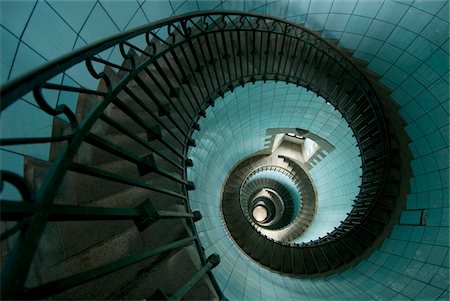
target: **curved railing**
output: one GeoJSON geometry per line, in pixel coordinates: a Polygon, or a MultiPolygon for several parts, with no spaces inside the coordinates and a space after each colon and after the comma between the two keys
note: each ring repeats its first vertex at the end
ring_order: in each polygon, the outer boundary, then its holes
{"type": "MultiPolygon", "coordinates": [[[[69,171],[120,183],[167,195],[185,201],[186,211],[185,215],[165,214],[169,217],[185,218],[192,228],[193,236],[169,247],[177,248],[194,240],[203,264],[207,263],[193,224],[200,216],[189,208],[187,191],[195,188],[195,184],[187,180],[185,168],[193,164],[187,156],[187,149],[196,146],[190,135],[198,128],[197,120],[205,115],[205,109],[228,90],[233,91],[235,86],[262,80],[280,80],[304,86],[325,98],[339,110],[352,128],[362,153],[363,175],[361,191],[355,202],[356,208],[340,227],[320,242],[325,244],[337,239],[358,225],[382,196],[389,173],[389,134],[382,107],[370,81],[354,62],[333,45],[301,26],[284,20],[251,13],[210,11],[168,18],[114,36],[77,50],[7,84],[1,88],[1,113],[30,91],[40,109],[50,116],[68,119],[71,128],[63,135],[30,138],[20,137],[1,139],[1,146],[42,143],[65,143],[60,149],[36,194],[26,185],[24,180],[8,172],[2,172],[2,182],[12,183],[22,193],[22,202],[1,201],[2,220],[18,221],[17,225],[2,234],[2,240],[20,232],[18,242],[4,266],[2,281],[2,297],[9,298],[43,296],[56,293],[92,279],[83,274],[56,282],[34,288],[25,288],[25,281],[41,236],[48,220],[122,219],[136,220],[154,217],[144,210],[112,211],[98,209],[95,214],[80,206],[62,207],[53,202],[65,176],[69,171]],[[106,172],[75,161],[77,153],[84,142],[136,165],[142,177],[150,172],[181,186],[180,193],[149,183],[140,178],[132,178],[111,172],[106,172]],[[100,122],[104,122],[142,145],[178,172],[174,174],[155,165],[153,157],[142,157],[107,141],[92,131],[100,122]],[[81,118],[66,105],[50,106],[49,90],[68,93],[89,99],[93,104],[92,109],[81,118]],[[135,135],[105,113],[113,105],[119,108],[146,130],[149,137],[159,143],[169,153],[162,153],[159,148],[135,135]],[[53,78],[83,63],[85,75],[97,81],[100,85],[98,90],[53,83],[53,78]],[[158,129],[133,113],[133,109],[121,100],[121,93],[125,93],[157,121],[158,129]],[[105,60],[101,54],[114,46],[119,48],[124,63],[105,60]],[[146,106],[132,90],[130,85],[136,85],[152,100],[153,106],[146,106]],[[181,72],[175,78],[178,88],[161,72],[163,63],[169,71],[178,68],[181,72]],[[155,95],[143,80],[144,75],[157,85],[161,95],[155,95]],[[177,147],[162,138],[161,128],[177,143],[177,147]],[[150,71],[149,67],[156,68],[159,79],[168,90],[161,86],[150,71]],[[189,99],[188,103],[172,100],[181,93],[189,99]],[[285,52],[276,45],[289,45],[285,52]],[[194,44],[206,46],[195,50],[194,44]],[[256,68],[247,68],[251,61],[256,68]],[[217,64],[218,68],[211,68],[207,65],[217,64]]],[[[97,273],[96,277],[112,272],[114,268],[110,267],[97,273]]],[[[165,215],[155,213],[160,219],[165,215]]]]}

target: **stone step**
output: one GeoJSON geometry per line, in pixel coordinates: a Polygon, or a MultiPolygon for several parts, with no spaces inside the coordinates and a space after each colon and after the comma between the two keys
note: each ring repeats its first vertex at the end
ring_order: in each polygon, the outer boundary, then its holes
{"type": "MultiPolygon", "coordinates": [[[[39,269],[43,280],[49,281],[87,270],[119,259],[128,256],[141,253],[154,248],[168,244],[186,237],[190,235],[183,220],[160,220],[143,232],[138,232],[134,226],[127,227],[115,235],[110,235],[103,240],[97,239],[97,244],[91,244],[95,236],[89,233],[81,234],[83,229],[77,230],[78,225],[74,225],[71,232],[61,230],[61,238],[65,257],[62,262],[57,262],[49,267],[39,269]],[[85,242],[90,244],[85,248],[81,248],[85,242]]],[[[61,299],[84,299],[101,298],[109,299],[108,296],[121,293],[141,276],[158,267],[161,261],[170,261],[175,252],[167,252],[121,270],[117,271],[110,275],[103,277],[60,294],[54,297],[61,299]]],[[[158,286],[162,284],[158,279],[154,279],[153,283],[158,286]]]]}

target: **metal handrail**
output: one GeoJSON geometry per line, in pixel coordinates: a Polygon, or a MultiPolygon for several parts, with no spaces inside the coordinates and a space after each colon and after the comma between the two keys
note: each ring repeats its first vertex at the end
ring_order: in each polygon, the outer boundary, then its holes
{"type": "MultiPolygon", "coordinates": [[[[256,75],[262,80],[273,79],[278,80],[279,74],[268,74],[266,54],[266,69],[261,74],[244,75],[240,69],[241,78],[232,80],[228,69],[228,81],[221,86],[218,81],[214,92],[206,95],[200,90],[203,102],[191,101],[191,109],[181,104],[179,109],[170,100],[171,95],[164,95],[190,131],[185,131],[179,126],[163,105],[141,79],[141,74],[152,76],[148,69],[152,64],[158,69],[158,59],[166,60],[166,54],[174,54],[175,49],[182,49],[182,56],[186,58],[183,45],[193,49],[193,41],[212,33],[221,33],[223,43],[225,32],[265,33],[286,39],[293,39],[318,50],[322,55],[319,62],[326,56],[343,69],[346,75],[350,76],[372,110],[383,138],[384,168],[376,196],[380,197],[388,175],[389,149],[388,129],[380,103],[370,81],[357,65],[348,58],[335,46],[308,29],[289,21],[254,13],[227,11],[207,11],[167,18],[124,32],[74,51],[8,83],[0,88],[0,113],[31,91],[40,109],[52,116],[65,115],[70,122],[71,134],[51,137],[0,139],[0,145],[12,145],[34,143],[67,142],[61,149],[37,194],[30,199],[38,205],[28,205],[16,210],[16,217],[25,218],[28,222],[15,229],[22,232],[14,255],[5,263],[2,285],[2,298],[18,297],[23,293],[26,276],[32,262],[32,258],[47,222],[55,217],[50,210],[59,210],[53,204],[55,196],[65,174],[70,170],[186,199],[188,190],[196,187],[187,180],[186,167],[192,163],[187,157],[188,148],[196,144],[190,137],[197,128],[196,120],[204,115],[204,108],[214,103],[214,99],[228,89],[232,91],[235,86],[256,81],[256,75]],[[110,104],[114,104],[149,132],[149,136],[160,141],[175,155],[183,161],[180,165],[167,156],[162,158],[182,170],[182,176],[178,178],[157,167],[153,157],[140,158],[127,151],[109,144],[99,137],[93,136],[90,131],[100,119],[156,153],[158,149],[151,149],[149,144],[134,135],[103,113],[110,104]],[[128,178],[81,164],[73,160],[83,142],[88,142],[137,165],[140,175],[153,172],[182,184],[183,190],[182,194],[149,185],[139,179],[128,178]],[[158,131],[136,116],[119,98],[119,93],[125,92],[150,114],[152,110],[139,102],[139,98],[126,87],[133,80],[157,104],[160,116],[166,115],[184,137],[180,138],[169,131],[180,143],[183,150],[179,154],[174,147],[164,141],[158,131]],[[63,91],[94,96],[102,100],[80,121],[66,105],[50,106],[43,92],[47,89],[63,91]],[[83,61],[86,65],[86,74],[102,82],[106,91],[96,91],[80,87],[71,87],[49,83],[51,79],[83,61]],[[98,57],[100,53],[117,45],[126,65],[121,66],[98,57]],[[144,38],[148,47],[142,50],[132,43],[131,38],[144,38]],[[115,68],[124,74],[115,84],[109,68],[115,68]],[[167,30],[168,39],[164,40],[158,37],[157,30],[167,30]],[[137,51],[146,59],[138,63],[133,55],[137,51]],[[104,72],[96,72],[93,63],[105,66],[104,72]],[[29,209],[33,214],[24,214],[29,209]],[[184,113],[190,118],[185,120],[184,113]]],[[[207,263],[199,240],[194,239],[202,264],[207,263]]],[[[196,234],[193,216],[187,215],[187,222],[196,234]]],[[[198,81],[206,82],[205,75],[193,79],[198,85],[198,81]]],[[[188,75],[183,75],[178,81],[189,83],[188,75]]],[[[300,79],[289,78],[285,80],[301,84],[300,79]]],[[[309,83],[306,88],[320,90],[314,84],[309,83]]],[[[218,295],[223,296],[212,276],[218,295]]],[[[187,201],[186,212],[193,214],[187,201]]],[[[196,72],[188,61],[188,66],[192,73],[196,72]]],[[[25,195],[32,195],[31,191],[20,191],[25,195]]],[[[198,66],[199,59],[195,54],[194,59],[198,66]]],[[[356,134],[357,141],[361,144],[360,137],[356,134]]],[[[157,114],[153,114],[155,120],[159,120],[157,114]]],[[[225,48],[225,57],[230,55],[225,48]]],[[[205,58],[204,49],[200,54],[205,58]]],[[[239,73],[235,64],[235,74],[239,73]]],[[[234,60],[238,55],[233,53],[234,60]]],[[[176,63],[180,63],[175,55],[176,63]]],[[[2,181],[9,180],[2,177],[2,181]]]]}

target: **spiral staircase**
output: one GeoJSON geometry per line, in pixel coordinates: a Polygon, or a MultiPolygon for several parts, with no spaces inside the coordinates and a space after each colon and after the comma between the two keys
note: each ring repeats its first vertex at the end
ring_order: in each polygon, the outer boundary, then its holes
{"type": "MultiPolygon", "coordinates": [[[[408,138],[403,129],[403,123],[389,94],[362,62],[351,58],[351,52],[337,48],[336,43],[322,39],[319,34],[295,24],[257,14],[229,12],[204,12],[167,19],[120,34],[70,54],[3,87],[1,91],[1,111],[30,91],[42,110],[54,117],[52,137],[1,139],[2,146],[22,144],[51,143],[49,162],[28,158],[25,163],[25,179],[4,171],[1,179],[12,184],[21,192],[22,201],[1,200],[2,234],[2,298],[7,299],[220,299],[224,298],[211,272],[219,262],[220,253],[206,259],[194,223],[202,218],[201,213],[190,209],[188,194],[196,185],[187,178],[186,169],[196,163],[187,157],[188,149],[197,146],[191,134],[199,129],[198,119],[207,118],[205,110],[237,86],[270,80],[296,84],[315,92],[333,105],[347,121],[354,134],[361,152],[363,174],[359,193],[346,220],[331,233],[313,242],[297,244],[288,242],[306,230],[313,220],[317,204],[313,184],[302,166],[292,158],[267,154],[248,158],[234,169],[223,188],[222,208],[226,227],[237,244],[252,259],[275,271],[302,277],[320,276],[341,271],[367,256],[380,245],[398,218],[408,189],[410,176],[408,138]],[[252,171],[263,166],[282,168],[298,182],[302,198],[302,206],[297,217],[283,223],[284,235],[266,236],[241,208],[241,186],[252,171]],[[54,84],[52,78],[79,63],[86,64],[86,75],[99,80],[98,90],[54,84]],[[69,92],[79,96],[76,113],[63,105],[53,108],[49,103],[49,90],[69,92]],[[113,47],[119,47],[124,60],[121,65],[102,59],[101,53],[113,47]]],[[[253,184],[252,192],[267,187],[280,191],[276,183],[261,181],[253,184]]]]}

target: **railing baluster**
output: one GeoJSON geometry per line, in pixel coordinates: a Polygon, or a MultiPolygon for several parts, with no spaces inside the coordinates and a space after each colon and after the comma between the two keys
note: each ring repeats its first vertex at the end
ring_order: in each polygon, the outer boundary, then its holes
{"type": "MultiPolygon", "coordinates": [[[[194,116],[197,112],[194,106],[190,100],[189,102],[189,96],[185,88],[182,83],[182,82],[175,71],[172,65],[169,61],[166,54],[165,56],[164,54],[163,59],[165,63],[168,67],[170,71],[173,75],[178,85],[178,88],[182,91],[186,98],[185,99],[188,103],[189,104],[193,114],[188,114],[190,119],[193,120],[194,116]]],[[[178,99],[180,106],[181,104],[183,108],[187,113],[187,110],[184,105],[183,101],[181,101],[181,95],[177,95],[177,99],[178,99]]]]}
{"type": "Polygon", "coordinates": [[[106,115],[101,115],[100,118],[102,120],[109,125],[114,128],[123,133],[135,141],[161,157],[165,160],[170,163],[177,168],[181,170],[185,169],[179,164],[166,156],[164,156],[157,150],[152,147],[149,143],[142,139],[120,124],[106,115]]]}
{"type": "MultiPolygon", "coordinates": [[[[226,42],[225,33],[223,30],[219,32],[221,37],[224,53],[224,55],[220,54],[220,58],[225,61],[227,69],[227,72],[229,80],[228,82],[230,82],[232,81],[231,72],[229,64],[229,60],[230,56],[228,53],[228,43],[226,42]]],[[[220,49],[219,47],[218,49],[220,49]]]]}
{"type": "Polygon", "coordinates": [[[316,74],[320,67],[323,57],[324,57],[324,53],[321,51],[317,51],[316,49],[315,53],[310,69],[313,69],[312,74],[310,70],[309,75],[311,79],[315,77],[316,74]],[[320,58],[318,62],[316,64],[317,59],[317,55],[320,55],[320,58]],[[314,64],[314,65],[312,64],[313,62],[314,64]],[[316,68],[313,68],[314,67],[316,68]]]}
{"type": "Polygon", "coordinates": [[[3,221],[17,221],[41,212],[45,212],[48,216],[48,221],[80,221],[103,220],[133,220],[139,218],[150,218],[154,220],[165,219],[191,218],[195,221],[201,220],[201,215],[199,211],[191,213],[186,212],[164,211],[155,210],[152,212],[141,210],[139,207],[143,205],[148,205],[149,200],[135,208],[112,208],[85,206],[67,205],[54,204],[50,205],[45,205],[34,203],[0,200],[1,207],[0,216],[3,221]]]}
{"type": "Polygon", "coordinates": [[[147,113],[154,119],[158,122],[158,124],[165,128],[167,132],[181,144],[185,143],[167,126],[165,122],[154,113],[137,95],[127,87],[124,87],[124,92],[125,92],[147,113]]]}
{"type": "Polygon", "coordinates": [[[154,172],[162,176],[182,184],[189,185],[193,185],[185,180],[157,166],[156,162],[148,156],[140,157],[130,152],[123,148],[108,141],[97,135],[89,133],[85,140],[86,142],[99,148],[133,163],[137,165],[140,175],[142,176],[147,173],[154,172]]]}
{"type": "Polygon", "coordinates": [[[208,272],[215,267],[220,263],[220,259],[219,255],[215,254],[209,256],[207,260],[205,265],[188,280],[186,284],[185,284],[172,295],[169,299],[170,300],[174,301],[178,301],[182,299],[201,278],[208,272]]]}
{"type": "MultiPolygon", "coordinates": [[[[179,47],[187,66],[188,66],[190,73],[195,82],[195,84],[201,96],[201,99],[205,99],[205,96],[202,89],[198,79],[196,75],[196,70],[192,67],[191,63],[192,59],[187,56],[186,51],[184,47],[184,45],[180,45],[180,47],[179,47]]],[[[189,50],[191,51],[193,57],[196,58],[196,54],[194,49],[189,50]]],[[[203,109],[202,104],[198,101],[199,109],[203,109]]],[[[200,65],[196,67],[200,68],[200,65]]],[[[203,77],[203,82],[205,83],[204,79],[203,77]]],[[[190,84],[189,81],[188,84],[190,84]]],[[[196,99],[198,102],[197,98],[196,99]]]]}
{"type": "Polygon", "coordinates": [[[245,33],[245,52],[246,60],[245,58],[246,63],[246,67],[245,74],[247,77],[250,76],[250,61],[249,44],[249,31],[247,30],[242,31],[245,33]]]}
{"type": "Polygon", "coordinates": [[[233,33],[230,29],[230,31],[228,31],[229,40],[231,41],[231,55],[229,59],[231,62],[231,60],[233,61],[234,71],[234,78],[237,79],[238,77],[237,64],[236,59],[236,55],[234,51],[235,51],[235,43],[233,35],[233,33]]]}
{"type": "Polygon", "coordinates": [[[93,90],[81,87],[79,87],[81,88],[64,85],[49,83],[45,83],[42,87],[42,88],[47,89],[60,91],[64,91],[89,94],[93,95],[104,96],[108,95],[107,94],[107,93],[95,90],[93,90]]]}
{"type": "MultiPolygon", "coordinates": [[[[244,74],[243,67],[243,63],[242,59],[243,53],[242,47],[241,36],[242,31],[238,30],[240,31],[236,31],[236,33],[238,40],[238,48],[237,51],[239,52],[235,54],[239,57],[240,75],[240,82],[243,82],[244,74]]],[[[237,74],[236,75],[237,77],[237,74]]]]}
{"type": "MultiPolygon", "coordinates": [[[[209,56],[210,56],[209,64],[213,70],[215,76],[214,77],[216,81],[217,87],[215,90],[219,90],[220,89],[220,85],[219,80],[217,69],[215,66],[215,62],[216,60],[212,51],[211,46],[209,38],[209,32],[202,37],[205,39],[208,50],[209,56]]],[[[213,78],[210,79],[213,80],[213,78]]],[[[213,86],[214,88],[214,83],[213,86]]]]}
{"type": "MultiPolygon", "coordinates": [[[[206,57],[203,45],[201,43],[201,37],[199,36],[197,37],[196,38],[196,42],[197,41],[200,49],[201,55],[201,57],[204,63],[204,66],[202,66],[206,69],[207,73],[207,79],[209,79],[209,81],[210,85],[206,84],[206,80],[204,79],[207,95],[209,95],[215,91],[216,91],[216,88],[214,86],[214,81],[212,76],[211,75],[210,69],[208,65],[209,65],[207,60],[206,57]],[[208,87],[210,86],[211,88],[209,89],[208,87]]],[[[202,78],[204,78],[203,73],[200,69],[200,73],[202,73],[202,78]]],[[[212,100],[209,101],[212,103],[212,100]]]]}
{"type": "MultiPolygon", "coordinates": [[[[282,63],[283,59],[283,56],[286,57],[286,62],[289,55],[290,47],[290,42],[286,53],[284,53],[285,49],[284,49],[285,47],[286,37],[288,33],[288,31],[290,27],[288,24],[285,24],[285,27],[283,33],[283,37],[282,41],[280,45],[280,52],[281,53],[275,54],[279,56],[279,61],[276,73],[277,75],[280,74],[280,67],[282,63]]],[[[289,41],[291,40],[290,38],[289,41]]],[[[275,45],[277,45],[276,43],[275,45]]]]}
{"type": "Polygon", "coordinates": [[[65,136],[44,137],[21,138],[10,138],[0,139],[0,146],[16,145],[21,144],[32,144],[49,143],[66,141],[70,140],[73,136],[74,135],[63,135],[65,136]]]}
{"type": "MultiPolygon", "coordinates": [[[[312,49],[312,45],[308,45],[308,50],[304,58],[301,56],[300,57],[299,66],[302,65],[302,66],[299,76],[298,74],[298,79],[296,83],[298,86],[301,79],[302,81],[302,77],[304,72],[306,68],[306,64],[305,64],[308,60],[312,49]]],[[[303,56],[303,50],[306,45],[305,43],[302,49],[302,54],[303,56]]]]}
{"type": "Polygon", "coordinates": [[[134,45],[129,42],[124,42],[124,45],[126,45],[140,53],[146,56],[150,57],[153,56],[149,53],[134,45]]]}
{"type": "Polygon", "coordinates": [[[19,221],[12,227],[3,232],[0,237],[0,241],[2,241],[10,237],[21,230],[25,225],[26,223],[26,221],[19,221]]]}
{"type": "MultiPolygon", "coordinates": [[[[181,153],[170,144],[163,139],[160,130],[150,125],[132,110],[127,106],[124,103],[124,102],[117,98],[117,99],[112,102],[133,120],[137,123],[144,129],[153,137],[154,137],[169,149],[171,150],[173,154],[174,154],[180,158],[184,157],[182,153],[181,153]]],[[[161,153],[157,152],[162,156],[161,153]]]]}
{"type": "Polygon", "coordinates": [[[69,170],[79,173],[115,182],[133,186],[138,187],[165,194],[170,195],[182,199],[186,200],[188,196],[174,192],[170,190],[153,186],[144,181],[140,179],[133,178],[113,173],[96,168],[77,163],[71,163],[69,166],[69,170]]]}
{"type": "MultiPolygon", "coordinates": [[[[179,111],[178,107],[174,104],[170,96],[162,86],[160,82],[156,78],[151,71],[147,68],[145,68],[144,71],[150,78],[154,84],[164,96],[173,109],[175,110],[177,114],[181,119],[183,123],[187,126],[191,126],[190,125],[183,114],[179,111]]],[[[175,121],[173,121],[174,125],[185,135],[188,133],[182,129],[181,129],[175,121]]],[[[167,76],[163,73],[162,77],[166,84],[170,83],[168,79],[163,78],[167,76]]],[[[170,113],[167,117],[172,117],[170,113]]],[[[169,85],[169,89],[172,88],[171,85],[169,85]]],[[[189,117],[189,115],[186,110],[186,115],[187,113],[189,117]]]]}
{"type": "MultiPolygon", "coordinates": [[[[221,49],[219,46],[219,44],[217,36],[218,33],[213,33],[213,37],[214,41],[216,47],[215,48],[217,55],[217,59],[220,65],[220,66],[222,77],[223,82],[227,81],[226,80],[224,64],[222,56],[221,49]]],[[[222,93],[221,96],[223,96],[223,91],[222,91],[218,93],[222,93]]],[[[219,87],[221,86],[219,83],[219,87]]],[[[229,72],[228,75],[229,77],[229,72]]]]}
{"type": "Polygon", "coordinates": [[[133,69],[126,68],[120,65],[118,65],[103,59],[95,57],[92,57],[91,59],[96,62],[113,67],[117,69],[129,72],[133,71],[131,70],[133,69]]]}
{"type": "Polygon", "coordinates": [[[177,67],[180,71],[182,77],[181,84],[185,84],[187,85],[192,96],[197,106],[197,109],[195,109],[194,105],[191,100],[189,98],[189,102],[193,109],[196,114],[199,109],[200,111],[201,106],[197,98],[197,96],[190,83],[189,77],[188,76],[178,57],[178,56],[174,50],[170,50],[171,55],[174,60],[177,67]]]}
{"type": "MultiPolygon", "coordinates": [[[[277,49],[279,44],[278,43],[279,34],[275,33],[275,40],[273,45],[274,45],[273,53],[272,58],[273,56],[272,62],[272,66],[270,70],[270,73],[273,74],[278,77],[278,74],[276,73],[274,73],[275,67],[275,65],[277,61],[277,55],[278,57],[277,49]]],[[[284,45],[282,44],[279,46],[281,47],[284,45]]],[[[271,42],[270,44],[272,44],[271,42]]]]}
{"type": "Polygon", "coordinates": [[[104,265],[99,267],[95,268],[73,275],[57,280],[27,290],[20,296],[26,299],[41,299],[61,292],[88,282],[122,269],[144,260],[168,251],[178,249],[188,245],[198,238],[197,236],[193,236],[171,243],[165,246],[159,247],[149,251],[136,255],[132,255],[104,265]]]}
{"type": "Polygon", "coordinates": [[[298,56],[297,55],[297,51],[300,41],[300,39],[297,39],[295,44],[295,48],[294,48],[292,56],[290,57],[291,61],[289,69],[289,72],[287,73],[288,79],[287,77],[288,82],[290,77],[295,77],[295,75],[297,71],[298,65],[297,66],[293,75],[291,75],[295,64],[295,62],[297,58],[298,57],[301,57],[301,54],[298,56]]]}
{"type": "Polygon", "coordinates": [[[254,84],[255,80],[256,73],[255,66],[255,62],[256,58],[255,57],[257,52],[256,47],[256,30],[253,30],[252,33],[252,38],[253,36],[252,43],[252,47],[251,51],[252,59],[252,73],[251,71],[252,77],[252,81],[254,84]]]}

